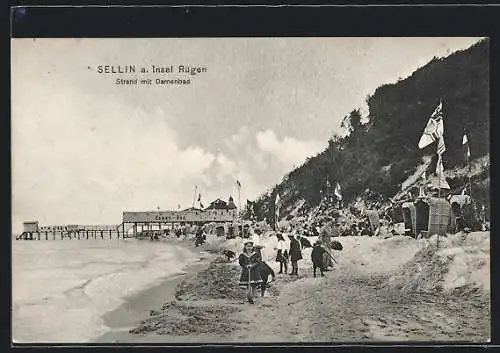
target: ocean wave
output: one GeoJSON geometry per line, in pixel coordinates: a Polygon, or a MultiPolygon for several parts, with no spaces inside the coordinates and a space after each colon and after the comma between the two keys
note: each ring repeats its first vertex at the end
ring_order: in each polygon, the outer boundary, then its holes
{"type": "Polygon", "coordinates": [[[198,259],[197,255],[178,245],[151,243],[115,243],[114,247],[105,241],[99,248],[99,242],[76,241],[66,241],[62,251],[54,251],[63,242],[54,242],[50,245],[32,246],[31,249],[23,248],[17,252],[13,247],[13,308],[13,336],[17,342],[85,342],[105,333],[108,329],[102,319],[104,314],[117,308],[125,301],[127,297],[157,284],[168,277],[182,272],[185,265],[198,259]],[[44,250],[51,256],[44,256],[44,250]]]}

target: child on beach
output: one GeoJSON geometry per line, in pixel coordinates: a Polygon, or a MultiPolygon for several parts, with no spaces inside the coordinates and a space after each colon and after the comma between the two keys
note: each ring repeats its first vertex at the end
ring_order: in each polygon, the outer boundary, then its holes
{"type": "Polygon", "coordinates": [[[257,267],[261,260],[259,253],[254,250],[253,242],[249,241],[245,242],[243,251],[239,257],[239,263],[242,269],[239,285],[248,288],[247,297],[249,303],[253,304],[254,302],[253,298],[256,296],[257,289],[263,282],[259,272],[257,271],[257,267]]]}
{"type": "Polygon", "coordinates": [[[283,267],[285,275],[288,271],[288,253],[286,247],[286,243],[281,233],[277,233],[276,237],[277,235],[278,242],[276,247],[275,250],[277,250],[276,261],[280,263],[280,269],[278,273],[281,274],[283,273],[283,267]]]}

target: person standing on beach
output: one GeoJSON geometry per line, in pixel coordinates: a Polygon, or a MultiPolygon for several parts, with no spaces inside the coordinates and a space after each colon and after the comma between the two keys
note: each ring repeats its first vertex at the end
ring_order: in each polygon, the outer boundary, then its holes
{"type": "Polygon", "coordinates": [[[254,247],[260,245],[260,232],[255,230],[252,228],[250,228],[249,233],[250,233],[249,236],[251,242],[252,240],[254,247]]]}
{"type": "Polygon", "coordinates": [[[243,251],[239,257],[239,263],[242,269],[239,285],[248,289],[247,296],[248,302],[252,304],[255,303],[253,299],[256,295],[257,287],[262,285],[263,281],[261,277],[259,272],[257,271],[257,267],[261,261],[259,253],[255,251],[253,244],[254,243],[250,241],[245,242],[243,251]]]}
{"type": "Polygon", "coordinates": [[[338,227],[339,227],[339,223],[332,224],[333,220],[330,216],[328,219],[328,223],[321,229],[320,234],[319,240],[322,244],[325,249],[327,254],[324,254],[324,261],[325,265],[324,270],[328,270],[329,267],[333,267],[333,262],[331,258],[332,254],[331,243],[331,237],[337,237],[340,235],[338,227]]]}
{"type": "Polygon", "coordinates": [[[277,233],[277,237],[278,241],[276,248],[274,249],[277,250],[276,261],[280,263],[280,269],[278,273],[278,274],[282,274],[283,272],[283,266],[285,271],[285,275],[288,271],[288,253],[286,248],[286,244],[282,234],[281,233],[277,233]]]}
{"type": "Polygon", "coordinates": [[[302,259],[302,256],[300,242],[296,239],[295,238],[293,234],[290,234],[289,237],[290,241],[290,245],[289,254],[291,260],[292,266],[292,272],[289,274],[298,276],[298,261],[302,259]]]}
{"type": "Polygon", "coordinates": [[[316,270],[319,268],[321,276],[324,277],[324,255],[326,254],[326,250],[320,245],[322,245],[320,241],[319,240],[315,242],[313,249],[311,253],[311,258],[313,265],[313,277],[316,277],[316,270]]]}

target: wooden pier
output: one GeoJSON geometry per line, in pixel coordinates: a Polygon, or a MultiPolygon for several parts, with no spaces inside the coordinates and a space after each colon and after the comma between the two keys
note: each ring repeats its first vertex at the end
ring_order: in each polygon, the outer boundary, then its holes
{"type": "Polygon", "coordinates": [[[119,239],[131,238],[133,236],[127,232],[131,229],[126,229],[121,225],[111,228],[110,227],[100,228],[93,227],[90,229],[83,228],[67,230],[68,229],[62,230],[55,229],[49,230],[41,230],[25,231],[21,234],[15,237],[16,240],[76,240],[119,239]]]}

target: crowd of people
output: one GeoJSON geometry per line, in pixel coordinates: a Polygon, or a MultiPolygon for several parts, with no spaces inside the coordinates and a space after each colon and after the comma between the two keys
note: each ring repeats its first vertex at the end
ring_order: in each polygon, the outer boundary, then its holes
{"type": "MultiPolygon", "coordinates": [[[[276,279],[274,272],[263,260],[260,242],[260,232],[258,231],[251,232],[238,259],[240,265],[242,269],[239,284],[243,287],[247,288],[247,298],[249,303],[254,303],[258,288],[261,288],[263,294],[267,285],[276,279]],[[268,278],[271,274],[272,280],[268,284],[268,278]]],[[[275,261],[279,263],[279,272],[276,274],[287,274],[298,277],[299,275],[299,263],[303,258],[303,248],[311,246],[309,242],[306,238],[300,235],[304,233],[299,230],[288,232],[280,231],[275,234],[277,241],[275,248],[275,261]],[[288,245],[285,239],[285,235],[290,240],[288,245]]],[[[325,226],[318,231],[319,237],[312,247],[311,258],[313,266],[313,275],[315,278],[318,270],[320,275],[324,277],[324,273],[334,266],[334,259],[332,255],[332,237],[338,236],[338,232],[337,223],[330,226],[325,226]]]]}

